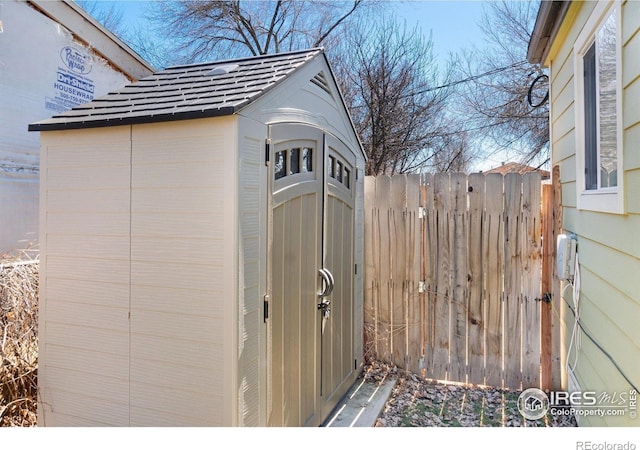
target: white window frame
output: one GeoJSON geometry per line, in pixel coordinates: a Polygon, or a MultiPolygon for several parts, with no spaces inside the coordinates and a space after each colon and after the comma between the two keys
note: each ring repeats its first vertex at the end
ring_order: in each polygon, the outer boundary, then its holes
{"type": "MultiPolygon", "coordinates": [[[[620,0],[597,2],[591,15],[576,40],[574,47],[574,89],[575,111],[576,155],[576,173],[577,209],[611,213],[624,214],[623,127],[623,117],[622,58],[622,6],[620,0]],[[617,186],[587,190],[585,186],[585,108],[584,89],[583,60],[585,55],[595,40],[597,33],[615,8],[616,18],[616,91],[617,179],[617,186]]],[[[598,137],[597,141],[599,147],[599,116],[598,112],[598,137]]]]}

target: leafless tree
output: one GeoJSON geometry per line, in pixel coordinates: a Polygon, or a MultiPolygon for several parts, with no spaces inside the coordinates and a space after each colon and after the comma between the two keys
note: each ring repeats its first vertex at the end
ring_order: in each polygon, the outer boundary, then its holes
{"type": "Polygon", "coordinates": [[[433,172],[461,172],[465,173],[469,171],[471,164],[475,157],[470,149],[468,133],[460,130],[448,133],[441,136],[439,144],[434,150],[431,165],[433,172]]]}
{"type": "Polygon", "coordinates": [[[421,35],[417,29],[408,30],[393,19],[386,17],[375,24],[369,22],[353,27],[334,56],[336,74],[355,125],[368,156],[366,174],[389,174],[411,172],[435,168],[435,153],[449,151],[444,138],[456,135],[443,115],[449,91],[438,86],[438,68],[432,52],[432,42],[421,35]]]}
{"type": "Polygon", "coordinates": [[[444,112],[450,90],[439,85],[448,81],[439,78],[431,40],[423,37],[417,29],[407,30],[387,14],[389,3],[373,0],[352,0],[339,2],[323,0],[240,1],[185,0],[154,2],[148,12],[149,21],[155,25],[155,35],[141,30],[130,32],[126,40],[157,68],[173,64],[264,54],[321,46],[325,47],[359,133],[369,157],[367,174],[400,173],[422,170],[464,170],[469,163],[468,140],[455,129],[456,122],[446,118],[444,112]]]}
{"type": "Polygon", "coordinates": [[[126,33],[126,31],[122,23],[124,13],[118,6],[117,4],[111,3],[101,2],[97,0],[77,0],[76,3],[107,29],[120,38],[124,40],[126,33]]]}
{"type": "Polygon", "coordinates": [[[540,2],[489,2],[483,16],[481,27],[488,43],[487,47],[479,52],[476,48],[465,53],[458,77],[470,81],[459,86],[463,101],[460,108],[460,116],[464,118],[467,128],[503,149],[516,149],[518,157],[524,163],[543,163],[548,157],[548,104],[535,100],[531,103],[543,103],[535,109],[528,102],[529,89],[534,81],[538,80],[531,92],[534,99],[543,98],[548,88],[543,69],[526,61],[527,48],[540,2]]]}
{"type": "Polygon", "coordinates": [[[351,18],[375,4],[371,1],[355,0],[338,2],[325,0],[298,0],[252,1],[231,0],[227,1],[204,0],[156,1],[149,16],[157,31],[175,44],[183,59],[195,61],[274,53],[326,45],[335,32],[348,23],[351,18]]]}

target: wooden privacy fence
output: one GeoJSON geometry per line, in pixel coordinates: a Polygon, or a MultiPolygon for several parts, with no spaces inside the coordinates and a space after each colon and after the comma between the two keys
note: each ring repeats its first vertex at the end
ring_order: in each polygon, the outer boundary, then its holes
{"type": "Polygon", "coordinates": [[[541,253],[541,179],[539,174],[480,174],[407,175],[370,177],[365,178],[365,338],[367,355],[388,361],[429,378],[518,389],[540,385],[541,253]]]}

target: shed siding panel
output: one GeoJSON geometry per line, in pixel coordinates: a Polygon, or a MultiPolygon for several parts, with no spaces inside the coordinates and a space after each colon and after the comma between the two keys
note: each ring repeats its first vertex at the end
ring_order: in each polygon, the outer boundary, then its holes
{"type": "Polygon", "coordinates": [[[229,237],[224,226],[225,205],[234,199],[224,198],[224,183],[233,183],[233,177],[225,167],[225,153],[233,152],[233,140],[229,139],[231,121],[227,120],[194,121],[134,126],[132,131],[131,274],[131,395],[132,426],[168,423],[175,425],[220,425],[219,400],[224,392],[222,347],[226,340],[224,333],[224,313],[225,291],[224,268],[228,263],[224,246],[229,237]]]}
{"type": "MultiPolygon", "coordinates": [[[[636,239],[640,223],[640,174],[640,157],[637,150],[640,139],[640,108],[636,99],[640,97],[640,66],[635,56],[640,45],[638,2],[623,2],[623,18],[622,33],[624,46],[622,56],[624,147],[623,151],[624,165],[626,214],[608,214],[576,209],[577,188],[576,184],[575,133],[571,126],[575,119],[572,108],[564,108],[572,100],[564,95],[564,87],[573,76],[573,47],[575,40],[587,21],[595,3],[582,2],[570,8],[577,13],[569,16],[570,28],[565,23],[559,36],[562,42],[554,43],[555,54],[550,55],[553,84],[551,89],[552,157],[553,164],[560,164],[561,172],[564,230],[577,233],[581,280],[580,315],[583,325],[611,355],[636,385],[640,382],[640,333],[633,321],[640,313],[640,294],[638,290],[637,275],[640,271],[640,240],[636,239]]],[[[583,390],[593,390],[597,392],[624,392],[631,388],[606,356],[582,333],[575,374],[583,390]]],[[[564,294],[563,306],[565,349],[569,348],[569,339],[573,326],[573,315],[566,304],[573,304],[569,289],[564,294]]],[[[633,425],[628,416],[600,418],[590,417],[581,419],[580,425],[633,425]]],[[[573,349],[568,361],[573,365],[577,354],[573,349]]]]}
{"type": "Polygon", "coordinates": [[[91,390],[87,392],[80,392],[76,387],[71,391],[66,391],[55,388],[49,388],[43,399],[43,403],[48,403],[55,406],[55,411],[47,413],[42,425],[47,426],[69,426],[73,424],[80,424],[87,422],[92,426],[100,426],[123,427],[129,425],[128,404],[112,400],[94,396],[91,390]],[[122,413],[127,410],[127,414],[122,413]]]}
{"type": "Polygon", "coordinates": [[[266,387],[263,381],[266,376],[264,369],[266,363],[265,354],[266,326],[263,319],[263,296],[266,289],[266,244],[267,168],[264,162],[265,140],[267,133],[267,127],[243,116],[239,121],[238,214],[238,221],[240,228],[239,290],[238,315],[238,350],[239,368],[237,376],[238,426],[266,426],[266,387]]]}
{"type": "Polygon", "coordinates": [[[128,186],[130,182],[129,157],[130,147],[128,127],[117,127],[109,130],[85,130],[74,133],[64,132],[49,133],[42,136],[42,173],[41,202],[46,214],[42,215],[41,251],[42,269],[40,323],[39,385],[43,399],[52,399],[53,410],[44,403],[40,405],[39,420],[44,424],[67,424],[67,418],[84,418],[107,425],[128,425],[128,407],[124,400],[128,395],[128,322],[129,242],[127,237],[129,202],[128,186]],[[81,355],[91,354],[89,361],[99,359],[101,371],[83,361],[81,355]]]}

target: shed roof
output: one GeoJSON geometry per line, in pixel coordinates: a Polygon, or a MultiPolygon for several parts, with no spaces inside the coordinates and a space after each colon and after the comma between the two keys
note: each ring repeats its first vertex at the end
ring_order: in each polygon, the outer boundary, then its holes
{"type": "Polygon", "coordinates": [[[217,62],[170,67],[116,91],[48,119],[28,125],[30,131],[38,131],[89,128],[201,118],[234,114],[283,81],[298,68],[324,53],[320,47],[314,49],[217,62]]]}

